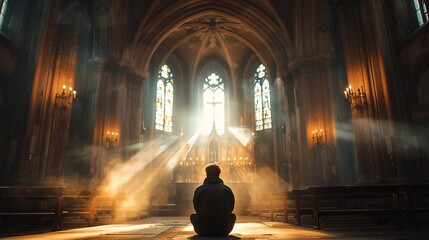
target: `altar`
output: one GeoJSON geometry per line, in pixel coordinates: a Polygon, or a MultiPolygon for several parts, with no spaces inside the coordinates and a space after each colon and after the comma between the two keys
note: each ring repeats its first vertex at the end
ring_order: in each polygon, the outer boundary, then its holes
{"type": "MultiPolygon", "coordinates": [[[[211,164],[217,164],[221,169],[220,178],[231,188],[235,196],[236,202],[234,212],[241,214],[250,213],[252,187],[255,175],[255,165],[253,156],[253,147],[251,141],[242,141],[229,131],[226,131],[222,136],[218,136],[214,126],[210,135],[200,135],[193,145],[189,146],[184,142],[182,143],[182,151],[178,163],[172,172],[173,188],[173,198],[179,212],[186,213],[193,211],[192,200],[195,189],[202,184],[206,177],[205,168],[211,164]]],[[[243,131],[247,130],[243,128],[243,131]]]]}

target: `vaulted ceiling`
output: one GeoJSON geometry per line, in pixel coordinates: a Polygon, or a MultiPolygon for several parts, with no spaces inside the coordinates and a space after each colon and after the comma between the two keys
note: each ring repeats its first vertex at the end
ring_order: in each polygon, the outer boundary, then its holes
{"type": "Polygon", "coordinates": [[[216,61],[228,67],[233,79],[237,77],[234,72],[251,56],[256,55],[264,64],[273,66],[282,67],[286,66],[291,44],[288,32],[281,19],[270,1],[200,1],[190,0],[186,1],[173,1],[168,4],[163,1],[153,1],[150,11],[146,13],[147,18],[142,20],[134,40],[135,54],[138,54],[137,65],[145,67],[149,66],[149,62],[155,66],[162,64],[170,57],[174,55],[183,65],[190,68],[184,70],[194,74],[201,65],[210,61],[216,61]],[[151,46],[152,52],[148,52],[147,46],[151,46]]]}

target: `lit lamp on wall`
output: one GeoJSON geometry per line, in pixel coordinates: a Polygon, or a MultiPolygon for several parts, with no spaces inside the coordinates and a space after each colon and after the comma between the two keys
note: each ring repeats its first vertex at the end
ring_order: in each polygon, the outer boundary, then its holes
{"type": "Polygon", "coordinates": [[[52,120],[51,124],[50,139],[48,159],[48,165],[46,168],[45,177],[50,178],[52,177],[57,178],[62,181],[64,181],[64,168],[67,140],[71,116],[71,106],[75,99],[77,94],[75,90],[74,91],[72,87],[68,87],[65,85],[62,86],[62,91],[55,94],[55,102],[53,108],[52,120]]]}
{"type": "Polygon", "coordinates": [[[68,87],[68,92],[67,89],[66,91],[67,87],[66,85],[63,85],[61,93],[57,93],[56,96],[56,100],[61,106],[65,106],[68,104],[70,104],[71,105],[76,98],[76,96],[77,92],[71,87],[68,87]]]}
{"type": "Polygon", "coordinates": [[[322,144],[323,142],[324,135],[323,134],[323,129],[319,129],[321,130],[313,130],[312,133],[313,144],[322,144]]]}
{"type": "Polygon", "coordinates": [[[111,132],[109,131],[107,132],[106,141],[106,145],[108,149],[109,149],[114,146],[117,142],[119,133],[115,132],[111,132]]]}
{"type": "Polygon", "coordinates": [[[360,109],[364,106],[365,106],[367,102],[366,99],[366,95],[365,90],[362,85],[360,90],[358,87],[357,92],[356,92],[353,90],[351,85],[344,90],[345,99],[350,105],[360,109]]]}

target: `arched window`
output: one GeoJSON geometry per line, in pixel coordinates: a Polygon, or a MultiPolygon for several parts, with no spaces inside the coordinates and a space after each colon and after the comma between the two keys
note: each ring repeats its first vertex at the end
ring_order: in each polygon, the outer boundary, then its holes
{"type": "Polygon", "coordinates": [[[414,5],[416,12],[417,17],[419,25],[420,26],[429,21],[429,15],[428,11],[429,5],[428,1],[424,0],[414,0],[414,5]]]}
{"type": "Polygon", "coordinates": [[[11,0],[0,0],[0,29],[4,28],[3,27],[3,24],[5,20],[5,16],[8,10],[8,2],[11,0]]]}
{"type": "Polygon", "coordinates": [[[162,131],[168,132],[172,132],[173,126],[173,99],[174,95],[173,76],[170,69],[167,65],[163,65],[160,70],[158,76],[156,98],[156,114],[155,129],[162,131]]]}
{"type": "Polygon", "coordinates": [[[206,77],[204,81],[203,99],[204,101],[204,129],[206,133],[213,129],[215,129],[220,136],[224,133],[224,85],[223,80],[218,74],[212,73],[206,77]]]}
{"type": "Polygon", "coordinates": [[[253,81],[254,81],[254,98],[255,120],[255,130],[260,131],[266,129],[271,129],[272,127],[271,109],[270,98],[270,87],[265,68],[264,64],[260,64],[255,73],[253,81]]]}

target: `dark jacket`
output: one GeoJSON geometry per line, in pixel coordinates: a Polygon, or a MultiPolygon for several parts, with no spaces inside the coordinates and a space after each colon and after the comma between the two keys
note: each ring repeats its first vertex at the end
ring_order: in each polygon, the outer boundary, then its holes
{"type": "Polygon", "coordinates": [[[199,221],[203,228],[206,226],[217,226],[220,224],[226,224],[229,222],[230,216],[234,208],[235,200],[234,195],[231,189],[223,183],[222,179],[218,178],[206,178],[203,185],[199,186],[195,191],[193,201],[194,208],[198,217],[199,221]]]}

